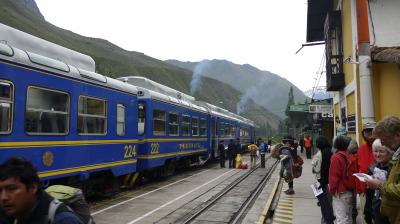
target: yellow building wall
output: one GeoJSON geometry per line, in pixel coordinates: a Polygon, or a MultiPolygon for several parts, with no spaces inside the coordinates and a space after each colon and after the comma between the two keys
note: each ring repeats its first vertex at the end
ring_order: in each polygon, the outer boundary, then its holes
{"type": "Polygon", "coordinates": [[[355,113],[355,105],[356,107],[355,102],[355,96],[354,92],[353,92],[346,96],[347,109],[346,107],[347,111],[347,116],[350,115],[356,114],[355,113]]]}
{"type": "Polygon", "coordinates": [[[375,109],[375,114],[377,122],[387,115],[393,115],[400,116],[400,66],[395,64],[383,63],[373,63],[373,85],[375,109]]]}
{"type": "MultiPolygon", "coordinates": [[[[355,114],[356,110],[354,109],[356,108],[355,101],[355,93],[353,92],[346,96],[346,100],[347,108],[346,107],[347,116],[355,114]]],[[[352,139],[356,139],[356,132],[347,132],[347,136],[351,137],[352,139]]],[[[357,120],[357,115],[356,118],[357,120]]]]}
{"type": "MultiPolygon", "coordinates": [[[[351,1],[349,0],[345,0],[347,1],[342,1],[342,29],[343,51],[343,59],[345,59],[353,54],[352,49],[352,39],[351,8],[351,1]]],[[[345,84],[346,86],[353,81],[354,77],[353,69],[353,65],[349,63],[344,63],[343,65],[345,77],[345,84]]]]}

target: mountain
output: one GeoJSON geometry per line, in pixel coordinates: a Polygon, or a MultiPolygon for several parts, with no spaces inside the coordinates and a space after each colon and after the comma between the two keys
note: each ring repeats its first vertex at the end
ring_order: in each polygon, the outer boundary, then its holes
{"type": "Polygon", "coordinates": [[[331,98],[333,98],[333,92],[328,92],[324,89],[319,88],[315,89],[315,91],[312,89],[305,91],[304,94],[310,98],[317,100],[321,100],[331,98]]]}
{"type": "MultiPolygon", "coordinates": [[[[190,94],[190,83],[192,79],[192,71],[172,65],[163,61],[153,58],[142,53],[133,51],[128,51],[106,40],[98,38],[86,37],[55,26],[45,20],[39,10],[34,0],[0,0],[0,22],[7,25],[41,38],[60,45],[91,56],[96,61],[96,72],[115,78],[132,75],[143,76],[185,93],[190,94]]],[[[203,100],[212,104],[223,107],[234,112],[236,111],[236,104],[240,99],[241,93],[233,88],[228,84],[222,82],[208,77],[202,77],[200,80],[204,83],[194,95],[199,100],[203,100]]],[[[261,127],[268,126],[276,130],[281,119],[266,109],[250,101],[241,115],[242,115],[256,122],[261,127]]]]}
{"type": "Polygon", "coordinates": [[[228,84],[230,85],[242,93],[242,97],[237,107],[240,108],[242,107],[241,103],[245,104],[247,99],[251,99],[258,104],[279,116],[283,118],[288,101],[288,93],[291,85],[293,86],[294,94],[294,99],[296,103],[303,103],[308,98],[304,93],[289,81],[277,75],[267,71],[260,70],[248,64],[240,65],[224,60],[204,60],[200,62],[183,62],[175,60],[167,60],[166,62],[176,66],[194,71],[194,74],[200,74],[200,76],[212,78],[228,84]]]}
{"type": "Polygon", "coordinates": [[[24,7],[29,10],[35,15],[43,20],[45,20],[44,16],[41,13],[35,1],[33,0],[22,0],[21,3],[22,3],[26,6],[24,7]]]}

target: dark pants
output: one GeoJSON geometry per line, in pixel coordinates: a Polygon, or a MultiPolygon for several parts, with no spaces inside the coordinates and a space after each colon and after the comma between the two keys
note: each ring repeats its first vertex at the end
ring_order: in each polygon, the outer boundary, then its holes
{"type": "Polygon", "coordinates": [[[220,167],[223,168],[225,167],[225,156],[220,156],[220,167]]]}
{"type": "Polygon", "coordinates": [[[311,159],[311,148],[306,148],[306,155],[307,159],[311,159]]]}
{"type": "Polygon", "coordinates": [[[265,154],[260,154],[261,160],[261,168],[265,168],[265,154]]]}
{"type": "Polygon", "coordinates": [[[322,216],[324,223],[329,224],[333,224],[335,219],[335,217],[333,211],[331,197],[328,191],[328,187],[327,186],[323,186],[323,193],[317,196],[317,198],[319,202],[322,216]]]}
{"type": "Polygon", "coordinates": [[[293,180],[290,182],[288,182],[288,185],[289,189],[293,189],[293,180]]]}
{"type": "Polygon", "coordinates": [[[300,148],[301,146],[301,153],[303,153],[304,149],[304,148],[301,144],[300,148]]]}
{"type": "Polygon", "coordinates": [[[235,168],[235,161],[234,156],[230,156],[229,159],[229,168],[235,168]]]}

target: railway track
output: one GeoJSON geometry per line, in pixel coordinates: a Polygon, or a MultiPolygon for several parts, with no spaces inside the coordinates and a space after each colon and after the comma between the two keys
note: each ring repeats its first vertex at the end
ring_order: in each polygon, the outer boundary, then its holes
{"type": "MultiPolygon", "coordinates": [[[[168,223],[180,223],[184,224],[189,223],[237,223],[241,223],[243,219],[246,215],[263,189],[278,164],[278,161],[273,159],[268,159],[266,163],[266,168],[260,168],[259,164],[255,169],[251,169],[246,173],[221,189],[218,193],[214,195],[207,200],[202,202],[199,200],[194,200],[186,204],[158,221],[159,224],[168,223]]],[[[209,192],[207,192],[197,197],[199,199],[209,192]]]]}

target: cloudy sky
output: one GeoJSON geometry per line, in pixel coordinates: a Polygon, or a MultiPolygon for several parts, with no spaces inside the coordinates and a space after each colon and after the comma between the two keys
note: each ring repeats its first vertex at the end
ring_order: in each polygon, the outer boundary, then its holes
{"type": "MultiPolygon", "coordinates": [[[[225,59],[238,64],[250,64],[262,70],[270,71],[287,79],[304,91],[312,88],[321,71],[321,61],[323,57],[323,46],[306,47],[295,56],[295,53],[305,41],[306,35],[307,0],[281,0],[277,1],[269,0],[112,0],[36,0],[37,4],[47,21],[57,26],[85,36],[103,38],[127,50],[137,51],[161,60],[174,59],[185,61],[200,61],[204,59],[225,59]]],[[[325,85],[323,78],[318,86],[325,85]]]]}

